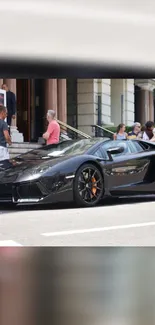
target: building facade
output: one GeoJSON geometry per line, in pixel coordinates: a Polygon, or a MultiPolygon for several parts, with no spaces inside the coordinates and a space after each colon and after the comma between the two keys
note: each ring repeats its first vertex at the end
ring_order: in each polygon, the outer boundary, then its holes
{"type": "Polygon", "coordinates": [[[17,129],[19,133],[23,133],[25,141],[37,141],[44,131],[46,126],[46,113],[48,109],[54,109],[58,119],[88,134],[92,135],[92,125],[98,124],[99,122],[106,126],[116,126],[122,122],[129,126],[135,121],[139,121],[143,124],[148,120],[154,120],[154,99],[155,79],[75,79],[71,79],[0,79],[1,83],[6,82],[11,90],[16,94],[17,106],[17,119],[13,121],[12,128],[17,129]],[[101,101],[100,114],[99,118],[98,104],[99,96],[101,101]]]}

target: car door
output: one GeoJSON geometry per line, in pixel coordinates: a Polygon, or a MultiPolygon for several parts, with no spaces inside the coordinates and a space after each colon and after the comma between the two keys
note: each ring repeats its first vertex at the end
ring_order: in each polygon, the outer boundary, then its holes
{"type": "Polygon", "coordinates": [[[145,188],[144,183],[146,183],[146,177],[150,165],[152,154],[148,152],[147,153],[137,140],[128,140],[124,141],[124,140],[120,141],[116,140],[117,141],[110,141],[106,144],[103,144],[100,150],[102,151],[103,159],[102,164],[104,172],[105,180],[105,185],[106,187],[112,195],[122,195],[137,194],[141,191],[145,192],[145,188]],[[107,153],[108,148],[116,147],[120,147],[123,146],[124,150],[122,153],[113,155],[111,162],[109,159],[107,153]]]}

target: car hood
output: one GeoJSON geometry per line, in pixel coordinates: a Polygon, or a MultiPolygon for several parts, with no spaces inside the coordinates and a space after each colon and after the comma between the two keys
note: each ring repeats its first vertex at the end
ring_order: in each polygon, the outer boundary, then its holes
{"type": "MultiPolygon", "coordinates": [[[[26,159],[22,160],[22,157],[20,160],[20,157],[13,160],[11,160],[12,166],[4,170],[0,171],[0,183],[16,182],[19,178],[24,180],[24,176],[25,178],[27,174],[31,175],[31,180],[33,179],[32,175],[35,175],[37,175],[37,171],[40,169],[44,170],[45,169],[49,167],[50,168],[62,163],[76,156],[60,156],[58,157],[51,157],[47,159],[41,159],[43,158],[37,159],[26,159]]],[[[35,176],[34,177],[35,180],[35,176]]]]}
{"type": "Polygon", "coordinates": [[[37,157],[34,159],[23,159],[19,157],[13,160],[12,161],[13,166],[9,168],[16,170],[16,171],[21,169],[22,170],[34,168],[40,166],[45,166],[47,165],[51,167],[57,164],[62,162],[63,161],[67,160],[73,157],[74,156],[68,156],[63,155],[59,156],[53,156],[37,157]]]}

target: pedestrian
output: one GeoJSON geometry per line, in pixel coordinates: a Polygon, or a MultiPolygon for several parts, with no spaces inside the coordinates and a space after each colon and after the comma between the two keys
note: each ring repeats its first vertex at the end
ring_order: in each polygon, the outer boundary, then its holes
{"type": "Polygon", "coordinates": [[[126,138],[131,139],[136,139],[139,135],[141,131],[141,124],[139,122],[135,122],[132,126],[132,132],[131,130],[128,134],[128,137],[126,138]]]}
{"type": "Polygon", "coordinates": [[[2,83],[2,89],[5,90],[6,90],[6,105],[8,113],[7,114],[7,123],[10,128],[12,120],[13,119],[15,119],[16,109],[16,99],[15,94],[11,91],[9,89],[8,85],[4,83],[3,85],[2,83]]]}
{"type": "Polygon", "coordinates": [[[7,146],[7,144],[11,145],[11,139],[9,134],[7,122],[6,124],[5,120],[7,117],[7,108],[3,106],[0,106],[0,161],[5,161],[9,160],[9,152],[7,146]]]}
{"type": "Polygon", "coordinates": [[[142,135],[142,139],[146,141],[150,141],[154,136],[153,130],[154,128],[154,122],[152,121],[147,121],[145,125],[145,128],[142,135]]]}
{"type": "Polygon", "coordinates": [[[155,142],[155,127],[152,132],[153,132],[153,136],[150,141],[153,142],[155,142]]]}
{"type": "Polygon", "coordinates": [[[125,131],[125,124],[122,123],[118,125],[117,130],[113,137],[114,140],[120,140],[127,139],[127,133],[125,131]]]}
{"type": "Polygon", "coordinates": [[[57,144],[59,142],[60,134],[60,127],[58,123],[55,118],[55,111],[53,110],[48,110],[47,115],[47,120],[49,124],[48,125],[47,131],[43,134],[43,139],[45,139],[47,144],[47,145],[52,144],[57,144]]]}

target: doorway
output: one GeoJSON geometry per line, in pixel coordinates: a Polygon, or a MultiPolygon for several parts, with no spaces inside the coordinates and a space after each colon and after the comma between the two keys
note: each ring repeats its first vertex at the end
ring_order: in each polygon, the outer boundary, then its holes
{"type": "Polygon", "coordinates": [[[44,83],[44,79],[17,79],[17,125],[19,132],[23,133],[25,143],[26,142],[38,142],[38,138],[41,137],[44,130],[44,104],[45,100],[44,83]]]}
{"type": "Polygon", "coordinates": [[[31,134],[30,133],[30,118],[31,120],[30,113],[30,79],[17,79],[17,125],[19,132],[23,133],[24,139],[24,141],[29,142],[31,134]]]}
{"type": "Polygon", "coordinates": [[[71,79],[67,79],[67,124],[68,124],[73,127],[77,129],[78,125],[77,114],[77,79],[75,78],[69,78],[71,79]]]}
{"type": "Polygon", "coordinates": [[[34,127],[34,134],[33,141],[34,139],[37,143],[39,137],[42,137],[43,131],[44,133],[45,115],[45,79],[34,79],[34,123],[33,121],[34,127]]]}

